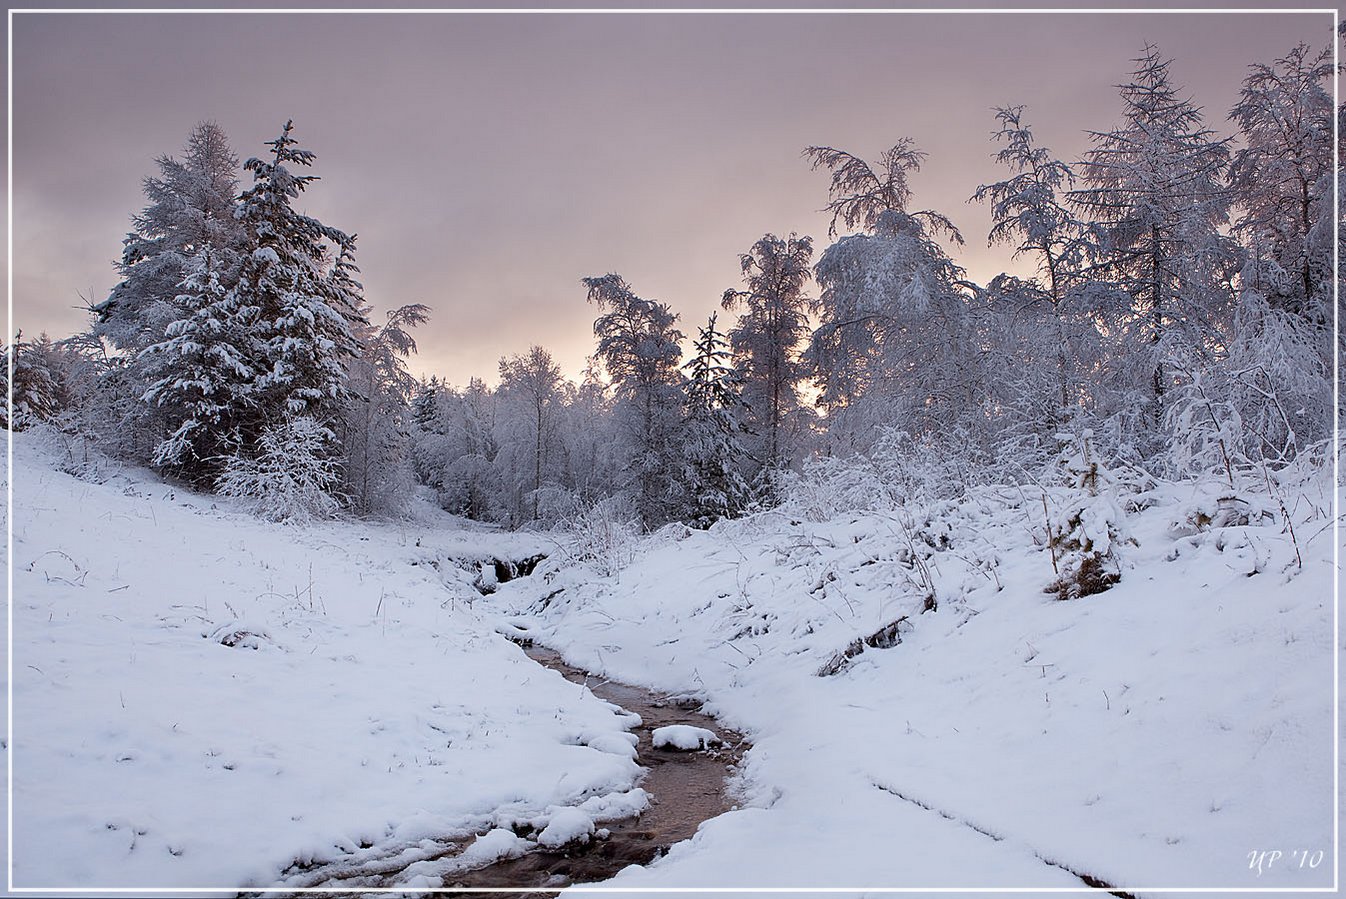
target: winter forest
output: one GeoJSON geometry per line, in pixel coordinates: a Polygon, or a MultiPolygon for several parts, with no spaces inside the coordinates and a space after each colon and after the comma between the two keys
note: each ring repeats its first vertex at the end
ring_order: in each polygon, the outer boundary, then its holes
{"type": "Polygon", "coordinates": [[[692,320],[621,272],[575,269],[566,314],[593,322],[587,368],[570,375],[546,345],[520,345],[464,384],[412,373],[434,298],[368,296],[361,282],[359,221],[319,221],[312,198],[356,189],[306,140],[304,107],[269,135],[227,134],[216,121],[183,122],[184,143],[157,156],[124,240],[106,235],[118,281],[108,294],[85,297],[88,328],[69,336],[30,333],[15,296],[5,424],[13,436],[13,826],[9,886],[342,887],[564,886],[617,876],[616,886],[1073,886],[1147,897],[1176,887],[1323,887],[1336,870],[1332,615],[1338,206],[1334,46],[1302,43],[1248,63],[1233,107],[1214,110],[1189,93],[1161,42],[1138,46],[1108,108],[1077,124],[1088,150],[1070,158],[1037,139],[1034,96],[986,110],[984,168],[966,172],[965,202],[990,214],[989,233],[966,233],[922,189],[928,136],[894,127],[887,147],[799,146],[817,191],[789,202],[827,214],[827,233],[766,233],[746,242],[709,318],[692,320]],[[554,648],[584,683],[620,678],[707,714],[654,729],[652,750],[727,765],[726,804],[650,857],[624,854],[622,824],[661,807],[628,705],[543,676],[515,645],[554,648]],[[978,283],[959,260],[971,243],[1008,250],[1013,269],[978,283]],[[888,867],[876,830],[898,838],[901,869],[888,867]],[[127,712],[135,684],[167,693],[127,712]],[[80,847],[80,865],[55,861],[63,844],[80,847]],[[985,786],[1004,765],[1014,783],[985,786]]]}

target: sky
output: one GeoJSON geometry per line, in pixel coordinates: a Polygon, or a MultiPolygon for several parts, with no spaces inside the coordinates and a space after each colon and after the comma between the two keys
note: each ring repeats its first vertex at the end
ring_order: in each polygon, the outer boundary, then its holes
{"type": "Polygon", "coordinates": [[[913,206],[951,216],[967,240],[954,257],[979,282],[1014,266],[1004,248],[986,248],[988,212],[967,201],[978,185],[1007,176],[992,159],[993,106],[1024,103],[1038,141],[1069,161],[1088,149],[1086,130],[1107,130],[1121,119],[1116,87],[1148,40],[1174,59],[1172,73],[1221,133],[1249,63],[1272,61],[1302,40],[1320,48],[1333,39],[1331,14],[988,13],[540,14],[196,14],[139,12],[119,15],[19,13],[12,22],[13,325],[59,337],[87,328],[86,302],[106,297],[131,215],[145,206],[140,184],[161,154],[177,155],[196,122],[213,119],[226,129],[240,158],[261,154],[290,117],[302,146],[318,154],[302,210],[359,237],[357,256],[375,314],[415,301],[432,307],[432,319],[415,332],[420,348],[411,370],[462,385],[473,375],[495,381],[499,358],[542,344],[574,378],[593,349],[592,320],[580,278],[616,271],[641,295],[669,303],[692,335],[728,288],[741,286],[738,257],[766,232],[812,234],[818,253],[827,246],[827,173],[810,170],[800,151],[807,145],[834,145],[870,159],[905,136],[930,155],[912,180],[913,206]]]}

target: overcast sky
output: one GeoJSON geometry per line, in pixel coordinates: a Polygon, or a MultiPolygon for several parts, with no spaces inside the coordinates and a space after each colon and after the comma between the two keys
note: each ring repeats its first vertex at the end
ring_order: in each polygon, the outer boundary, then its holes
{"type": "Polygon", "coordinates": [[[968,246],[954,255],[983,282],[1009,265],[1002,250],[986,250],[987,212],[966,200],[979,184],[1004,177],[991,158],[992,106],[1023,103],[1040,142],[1070,160],[1087,148],[1084,129],[1107,130],[1120,118],[1116,88],[1147,40],[1175,59],[1172,72],[1220,131],[1248,64],[1281,56],[1300,40],[1324,47],[1333,37],[1329,14],[647,14],[141,14],[16,14],[13,21],[14,313],[17,327],[63,336],[86,327],[80,296],[101,301],[116,279],[112,266],[156,155],[176,154],[196,122],[213,118],[228,132],[241,159],[259,154],[290,117],[301,145],[316,152],[319,181],[303,196],[304,209],[329,224],[356,234],[367,297],[379,311],[418,301],[433,308],[412,370],[462,383],[475,373],[494,381],[499,358],[541,343],[575,376],[592,350],[592,318],[579,278],[616,270],[642,295],[670,303],[690,334],[740,276],[736,257],[765,232],[813,234],[819,253],[826,244],[826,174],[809,170],[799,153],[809,143],[841,147],[869,158],[907,135],[930,155],[913,182],[915,207],[944,211],[963,230],[968,246]]]}

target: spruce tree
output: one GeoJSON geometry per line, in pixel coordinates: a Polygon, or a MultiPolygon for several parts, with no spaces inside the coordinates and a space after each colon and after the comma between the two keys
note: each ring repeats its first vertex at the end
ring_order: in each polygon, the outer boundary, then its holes
{"type": "Polygon", "coordinates": [[[256,407],[256,365],[262,350],[255,332],[258,324],[256,307],[242,307],[238,292],[223,285],[218,252],[207,243],[196,252],[176,303],[184,316],[168,326],[163,339],[141,351],[138,362],[151,381],[142,398],[163,410],[172,429],[156,446],[151,463],[199,484],[210,483],[220,472],[227,454],[239,450],[239,426],[256,407]]]}
{"type": "Polygon", "coordinates": [[[236,286],[240,309],[256,319],[261,351],[257,366],[257,411],[244,435],[247,443],[255,441],[263,429],[287,418],[309,417],[330,430],[347,398],[347,361],[359,353],[353,329],[368,325],[361,310],[361,285],[355,280],[354,237],[295,210],[293,204],[317,177],[295,174],[291,167],[311,167],[315,153],[299,148],[289,120],[278,138],[267,143],[273,149],[268,159],[250,158],[244,167],[254,175],[253,186],[241,196],[237,217],[247,230],[248,243],[236,286]]]}
{"type": "Polygon", "coordinates": [[[742,444],[745,429],[741,420],[746,409],[740,393],[742,378],[731,362],[732,355],[726,336],[716,328],[716,315],[712,313],[706,326],[699,327],[693,356],[683,367],[688,372],[685,418],[688,502],[686,520],[696,527],[708,527],[721,518],[735,517],[748,506],[751,491],[741,471],[745,453],[742,444]]]}

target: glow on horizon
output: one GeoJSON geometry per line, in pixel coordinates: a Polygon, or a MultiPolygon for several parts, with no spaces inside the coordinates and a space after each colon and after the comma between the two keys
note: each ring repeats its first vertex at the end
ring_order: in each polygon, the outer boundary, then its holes
{"type": "Polygon", "coordinates": [[[951,254],[980,283],[1012,267],[1007,248],[986,248],[987,209],[965,202],[979,184],[1005,177],[993,159],[991,106],[1024,103],[1038,140],[1069,161],[1088,148],[1084,129],[1109,129],[1120,115],[1116,86],[1147,39],[1174,58],[1174,77],[1206,110],[1207,125],[1221,132],[1247,65],[1279,57],[1301,40],[1318,47],[1335,38],[1328,14],[1224,14],[515,16],[493,15],[15,15],[13,19],[14,326],[61,336],[86,327],[79,296],[100,300],[117,279],[111,265],[157,155],[176,154],[196,121],[213,118],[226,128],[241,158],[256,154],[290,116],[303,146],[316,152],[319,181],[304,199],[310,213],[360,237],[358,257],[375,314],[412,301],[432,306],[411,369],[463,385],[472,375],[494,382],[498,359],[540,343],[577,379],[592,348],[592,318],[580,277],[617,270],[640,294],[671,304],[689,336],[740,278],[737,257],[765,232],[811,234],[818,254],[827,244],[826,173],[810,171],[799,153],[808,143],[840,146],[870,159],[904,135],[930,154],[914,185],[913,207],[941,210],[962,229],[967,244],[951,254]]]}

